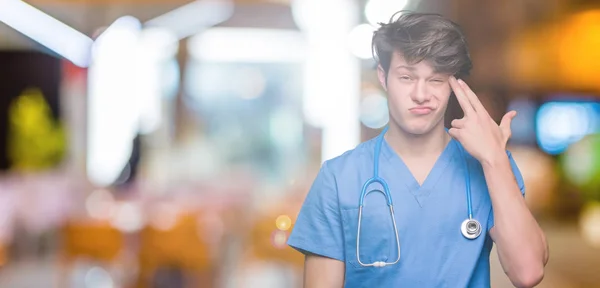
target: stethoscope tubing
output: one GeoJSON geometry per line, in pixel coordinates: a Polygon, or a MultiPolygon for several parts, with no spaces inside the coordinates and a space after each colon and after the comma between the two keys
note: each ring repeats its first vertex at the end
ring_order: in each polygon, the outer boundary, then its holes
{"type": "MultiPolygon", "coordinates": [[[[356,252],[358,263],[362,266],[384,267],[388,265],[392,265],[398,263],[400,259],[400,243],[391,194],[387,183],[383,178],[379,177],[379,161],[382,143],[385,135],[388,130],[389,126],[386,126],[378,137],[375,148],[374,155],[374,160],[373,177],[369,179],[363,184],[359,200],[359,210],[357,230],[356,252]],[[369,193],[374,191],[378,191],[384,194],[390,210],[390,214],[394,228],[397,247],[397,259],[393,262],[378,261],[371,263],[363,263],[360,259],[360,235],[362,215],[362,211],[364,204],[364,199],[369,193]],[[368,191],[368,187],[374,183],[378,183],[383,187],[383,191],[377,190],[368,191]]],[[[461,231],[464,237],[468,239],[476,239],[481,233],[481,226],[479,222],[473,218],[470,178],[470,171],[463,151],[460,148],[464,161],[466,188],[467,207],[468,217],[461,225],[461,231]]]]}

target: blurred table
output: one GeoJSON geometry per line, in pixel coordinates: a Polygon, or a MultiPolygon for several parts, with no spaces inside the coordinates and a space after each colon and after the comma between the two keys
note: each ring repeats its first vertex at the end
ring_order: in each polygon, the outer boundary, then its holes
{"type": "MultiPolygon", "coordinates": [[[[537,288],[589,288],[600,287],[600,249],[593,248],[584,242],[575,223],[540,222],[542,227],[546,233],[550,248],[550,259],[546,269],[545,279],[537,288]]],[[[0,287],[59,287],[55,285],[58,273],[58,259],[41,259],[34,262],[16,263],[9,260],[0,272],[0,287]]],[[[502,270],[494,250],[491,262],[491,271],[492,287],[497,288],[513,287],[502,270]]],[[[226,278],[237,278],[243,276],[230,271],[226,278]]],[[[267,273],[260,276],[269,278],[276,277],[267,273]]],[[[270,286],[259,287],[282,287],[277,285],[270,286]]],[[[258,275],[253,269],[250,273],[258,275]]],[[[241,253],[239,250],[231,253],[241,253]]]]}

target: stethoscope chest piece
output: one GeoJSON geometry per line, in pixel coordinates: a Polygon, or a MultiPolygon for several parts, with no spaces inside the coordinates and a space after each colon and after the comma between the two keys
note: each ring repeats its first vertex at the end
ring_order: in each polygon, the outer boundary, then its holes
{"type": "Polygon", "coordinates": [[[464,237],[468,239],[475,239],[480,236],[481,232],[481,225],[477,220],[469,218],[462,222],[461,227],[461,231],[464,237]]]}

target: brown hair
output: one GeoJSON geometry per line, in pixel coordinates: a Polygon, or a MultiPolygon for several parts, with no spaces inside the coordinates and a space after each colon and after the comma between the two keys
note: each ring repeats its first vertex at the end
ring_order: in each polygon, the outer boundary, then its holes
{"type": "Polygon", "coordinates": [[[406,60],[410,64],[418,63],[424,60],[430,62],[437,72],[446,73],[454,75],[458,78],[468,75],[472,67],[471,61],[466,41],[460,27],[450,20],[438,14],[422,13],[400,11],[392,16],[389,23],[380,23],[381,27],[374,33],[372,41],[372,49],[374,58],[383,69],[387,78],[393,53],[400,53],[406,60]],[[400,13],[399,17],[394,21],[394,17],[400,13]]]}

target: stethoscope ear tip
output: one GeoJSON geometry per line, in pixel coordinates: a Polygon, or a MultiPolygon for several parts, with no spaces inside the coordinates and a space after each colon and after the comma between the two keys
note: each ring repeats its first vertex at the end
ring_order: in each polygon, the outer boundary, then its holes
{"type": "Polygon", "coordinates": [[[471,240],[479,237],[482,231],[481,226],[481,225],[478,221],[474,219],[469,218],[465,220],[464,220],[461,225],[461,231],[464,237],[471,240]]]}

